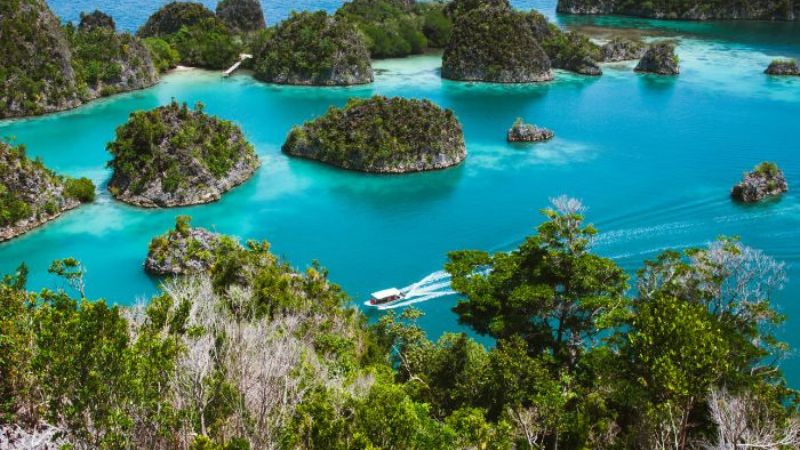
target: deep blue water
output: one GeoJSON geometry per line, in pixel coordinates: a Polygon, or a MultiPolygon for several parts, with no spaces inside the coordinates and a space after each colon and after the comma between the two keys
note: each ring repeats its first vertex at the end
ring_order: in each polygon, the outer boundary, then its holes
{"type": "MultiPolygon", "coordinates": [[[[587,78],[560,72],[552,83],[524,86],[499,86],[446,82],[439,78],[440,58],[436,55],[376,62],[378,73],[375,85],[350,88],[299,88],[264,85],[243,74],[224,81],[218,73],[190,71],[172,73],[154,88],[93,103],[73,111],[36,119],[0,122],[0,136],[14,136],[56,171],[90,177],[103,186],[109,177],[105,145],[132,110],[152,108],[174,98],[192,103],[202,99],[210,113],[238,122],[256,147],[264,165],[252,180],[209,206],[147,212],[115,202],[103,190],[97,202],[10,243],[0,245],[0,273],[10,272],[21,260],[32,266],[31,287],[53,286],[45,271],[51,259],[75,255],[88,267],[88,294],[126,305],[153,294],[158,284],[140,269],[151,237],[172,227],[176,214],[192,214],[195,224],[246,238],[270,240],[274,250],[300,268],[318,259],[356,300],[363,300],[372,290],[407,285],[441,269],[449,250],[469,248],[499,251],[515,248],[542,220],[537,211],[552,197],[569,193],[589,205],[588,217],[600,230],[595,249],[632,272],[663,249],[702,245],[721,235],[734,235],[788,264],[790,280],[774,301],[790,318],[782,334],[796,349],[800,347],[800,196],[795,189],[779,201],[747,207],[731,203],[727,193],[743,172],[764,159],[779,162],[793,187],[800,186],[798,123],[800,115],[800,80],[770,78],[761,73],[774,55],[800,55],[800,28],[795,24],[739,23],[682,23],[627,19],[558,17],[561,24],[579,26],[592,33],[638,32],[678,38],[683,74],[673,79],[633,74],[631,64],[605,65],[602,78],[587,78]],[[337,170],[310,162],[288,159],[279,150],[290,127],[324,112],[332,104],[342,105],[350,97],[378,94],[428,98],[455,111],[463,124],[470,156],[462,166],[440,172],[400,176],[373,176],[337,170]],[[557,137],[550,143],[524,147],[506,145],[503,134],[518,115],[556,131],[557,137]]],[[[163,0],[113,2],[57,0],[49,3],[67,21],[82,11],[99,7],[112,13],[122,28],[134,30],[163,0]]],[[[456,299],[450,295],[416,305],[427,313],[422,323],[433,336],[459,329],[451,309],[456,299]]],[[[338,2],[272,2],[264,6],[271,24],[297,7],[333,9],[338,2]]],[[[784,365],[795,387],[800,386],[800,358],[794,356],[784,365]]],[[[553,0],[516,4],[554,14],[553,0]]]]}

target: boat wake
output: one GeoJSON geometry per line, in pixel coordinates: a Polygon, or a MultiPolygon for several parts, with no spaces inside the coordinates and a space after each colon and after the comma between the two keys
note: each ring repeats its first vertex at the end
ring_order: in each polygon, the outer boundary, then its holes
{"type": "Polygon", "coordinates": [[[438,298],[457,294],[450,288],[450,275],[444,271],[437,271],[410,285],[399,290],[403,295],[402,300],[382,305],[373,305],[368,301],[363,304],[373,307],[379,310],[388,310],[405,307],[438,298]]]}

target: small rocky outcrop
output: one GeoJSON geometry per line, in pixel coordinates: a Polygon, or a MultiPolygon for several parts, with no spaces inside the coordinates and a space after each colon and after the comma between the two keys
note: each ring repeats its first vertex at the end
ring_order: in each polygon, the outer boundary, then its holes
{"type": "Polygon", "coordinates": [[[467,156],[461,125],[452,111],[441,108],[430,101],[376,96],[369,99],[352,100],[343,108],[331,108],[325,115],[292,130],[282,148],[283,152],[289,155],[319,161],[349,170],[377,173],[404,173],[442,169],[459,164],[467,156]]]}
{"type": "Polygon", "coordinates": [[[526,124],[522,118],[518,118],[513,125],[507,132],[507,141],[512,143],[523,142],[529,143],[536,142],[540,142],[552,139],[554,136],[554,132],[544,128],[540,128],[533,124],[526,124]]]}
{"type": "Polygon", "coordinates": [[[187,216],[178,216],[176,220],[175,228],[164,234],[153,239],[150,244],[148,254],[144,264],[145,271],[151,274],[160,276],[173,275],[184,275],[205,272],[211,268],[220,254],[229,250],[241,248],[240,244],[230,237],[211,232],[205,229],[191,227],[191,218],[187,216]]]}
{"type": "Polygon", "coordinates": [[[679,63],[679,59],[675,52],[675,47],[674,43],[668,42],[660,42],[651,45],[645,53],[634,70],[637,72],[649,73],[661,75],[675,75],[680,73],[679,63]]]}
{"type": "Polygon", "coordinates": [[[563,14],[598,15],[624,15],[659,19],[682,20],[786,20],[791,21],[800,19],[800,3],[781,0],[759,0],[735,1],[702,0],[678,2],[643,0],[558,0],[557,12],[563,14]]]}
{"type": "Polygon", "coordinates": [[[354,25],[345,20],[340,20],[321,11],[311,13],[307,12],[295,13],[276,27],[274,35],[255,58],[255,77],[262,81],[280,84],[330,86],[355,85],[371,83],[374,79],[368,48],[361,35],[354,25]]]}
{"type": "Polygon", "coordinates": [[[260,30],[266,28],[266,23],[260,0],[222,0],[217,4],[216,11],[217,18],[230,28],[233,31],[247,33],[260,30]]]}
{"type": "Polygon", "coordinates": [[[775,163],[763,162],[754,168],[754,170],[745,174],[743,180],[732,189],[731,196],[736,200],[747,203],[757,202],[766,198],[780,195],[788,191],[788,184],[783,173],[775,163]]]}
{"type": "Polygon", "coordinates": [[[523,14],[509,9],[497,7],[484,7],[471,10],[458,17],[455,23],[451,40],[444,52],[442,67],[442,78],[461,81],[478,81],[502,83],[522,83],[548,81],[552,79],[550,59],[542,48],[534,35],[523,14]]]}
{"type": "Polygon", "coordinates": [[[74,179],[58,175],[48,169],[39,161],[27,159],[24,146],[14,147],[4,142],[0,142],[0,242],[14,238],[59,217],[65,212],[75,208],[83,203],[93,201],[95,196],[95,188],[91,181],[85,178],[74,179]]]}
{"type": "Polygon", "coordinates": [[[108,164],[114,171],[108,187],[114,197],[124,202],[146,208],[183,206],[213,202],[219,199],[222,194],[250,178],[260,164],[251,144],[247,142],[240,128],[231,122],[206,115],[199,103],[194,111],[173,101],[171,104],[148,111],[134,112],[127,123],[117,129],[115,141],[109,143],[107,147],[114,157],[108,164]]]}
{"type": "Polygon", "coordinates": [[[90,13],[81,13],[80,18],[79,29],[82,31],[90,31],[97,28],[108,29],[114,31],[116,30],[115,22],[112,17],[98,10],[96,10],[90,13]]]}
{"type": "Polygon", "coordinates": [[[215,13],[199,3],[174,1],[164,6],[148,18],[147,22],[137,31],[137,35],[141,37],[163,37],[176,33],[183,27],[190,27],[199,23],[207,19],[215,19],[215,13]]]}
{"type": "Polygon", "coordinates": [[[641,59],[647,50],[647,48],[642,42],[620,38],[615,38],[602,46],[601,49],[603,56],[603,60],[606,62],[617,62],[641,59]]]}
{"type": "Polygon", "coordinates": [[[765,74],[783,76],[800,76],[800,65],[797,60],[790,59],[773,60],[765,71],[765,74]]]}

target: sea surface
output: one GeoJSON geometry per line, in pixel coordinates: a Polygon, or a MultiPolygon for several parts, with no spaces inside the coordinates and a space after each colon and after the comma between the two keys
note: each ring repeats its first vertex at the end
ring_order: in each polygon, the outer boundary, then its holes
{"type": "MultiPolygon", "coordinates": [[[[447,294],[446,278],[440,273],[448,251],[468,248],[503,252],[517,247],[543,219],[538,211],[562,193],[582,199],[588,207],[587,217],[600,231],[594,248],[632,273],[664,249],[703,246],[720,235],[739,236],[745,242],[788,264],[789,282],[775,297],[775,306],[789,317],[779,335],[800,350],[800,79],[778,79],[761,73],[775,56],[800,56],[800,25],[749,22],[687,23],[632,19],[556,17],[554,0],[517,2],[519,8],[537,8],[566,26],[578,27],[600,38],[617,33],[676,39],[683,72],[676,78],[661,78],[633,73],[633,63],[605,65],[603,77],[593,78],[557,72],[555,81],[538,85],[504,86],[442,81],[439,54],[397,60],[375,61],[376,83],[351,89],[282,87],[258,83],[245,73],[224,80],[220,73],[191,70],[173,72],[154,88],[91,103],[76,110],[36,119],[0,122],[0,136],[13,136],[54,170],[75,176],[88,176],[101,186],[98,200],[38,230],[0,246],[0,273],[9,273],[23,260],[31,267],[31,288],[56,287],[58,283],[45,272],[52,259],[74,255],[87,267],[88,296],[126,305],[145,300],[157,290],[158,281],[141,270],[150,238],[171,228],[177,215],[191,214],[194,224],[246,239],[270,240],[273,251],[301,269],[317,259],[360,306],[372,290],[409,286],[425,315],[421,323],[434,338],[447,331],[462,331],[451,309],[458,298],[447,294]],[[237,122],[255,146],[264,165],[251,180],[211,205],[157,211],[136,209],[112,200],[104,188],[110,176],[105,145],[132,111],[164,105],[173,98],[193,104],[202,100],[208,112],[237,122]],[[325,112],[330,105],[342,105],[351,97],[367,97],[376,94],[429,99],[454,111],[463,123],[469,155],[462,166],[439,172],[398,176],[377,176],[348,172],[284,156],[279,149],[291,127],[325,112]],[[775,161],[783,168],[793,190],[780,200],[742,207],[730,201],[728,193],[744,172],[763,160],[775,161]],[[553,142],[533,145],[506,145],[505,130],[520,116],[557,132],[553,142]]],[[[121,29],[134,30],[165,0],[52,0],[49,5],[65,20],[74,20],[80,11],[98,7],[112,13],[121,29]]],[[[265,2],[268,21],[273,23],[299,8],[333,10],[336,1],[265,2]]],[[[800,387],[800,355],[793,354],[783,365],[794,387],[800,387]]]]}

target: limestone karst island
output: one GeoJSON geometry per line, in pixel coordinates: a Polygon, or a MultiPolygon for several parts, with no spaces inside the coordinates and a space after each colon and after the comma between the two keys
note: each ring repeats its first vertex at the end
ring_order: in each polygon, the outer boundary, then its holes
{"type": "Polygon", "coordinates": [[[0,0],[0,450],[800,450],[800,25],[800,0],[0,0]]]}

